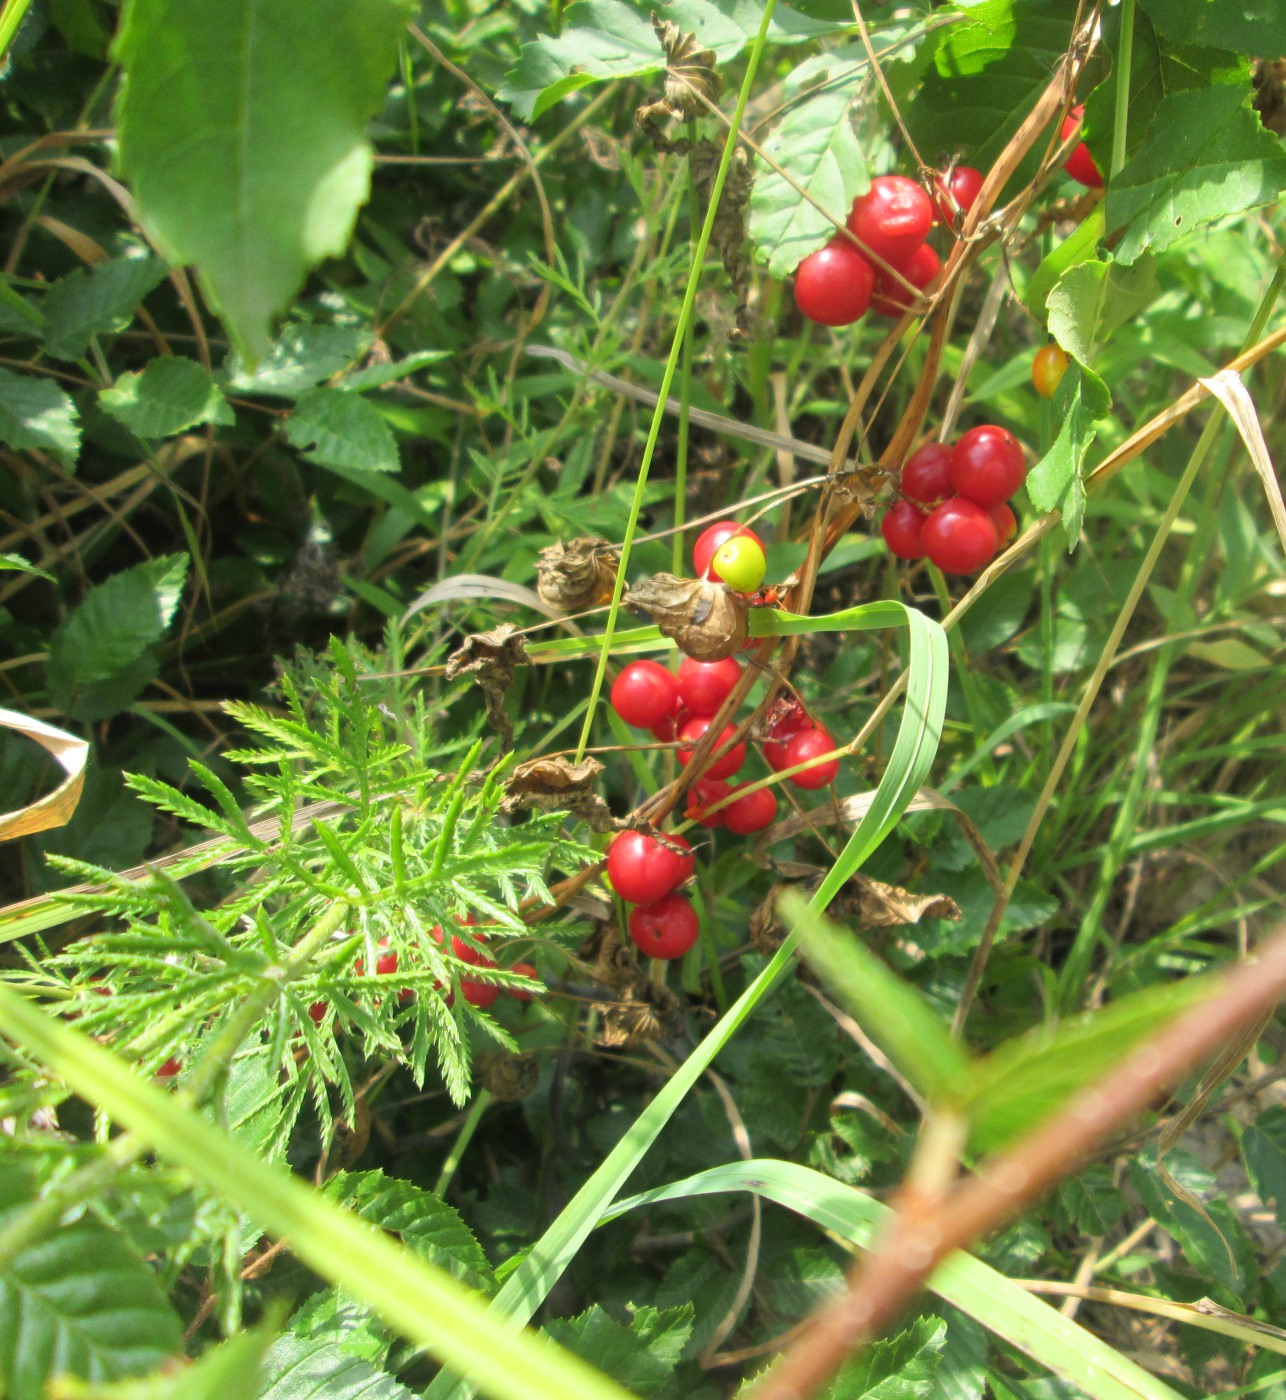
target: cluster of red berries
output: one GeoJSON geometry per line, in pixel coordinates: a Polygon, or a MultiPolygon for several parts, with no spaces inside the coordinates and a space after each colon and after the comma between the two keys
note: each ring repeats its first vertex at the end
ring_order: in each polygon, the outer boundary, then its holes
{"type": "Polygon", "coordinates": [[[1017,533],[1017,520],[1008,502],[1024,483],[1027,467],[1022,447],[1006,429],[995,425],[982,425],[965,432],[954,446],[937,442],[925,443],[904,462],[901,479],[901,496],[882,517],[881,532],[892,554],[907,561],[927,558],[946,574],[969,574],[986,565],[1017,533]]]}
{"type": "Polygon", "coordinates": [[[856,241],[841,233],[801,262],[795,273],[795,299],[802,313],[813,321],[830,326],[848,325],[860,319],[868,309],[896,320],[910,308],[917,295],[931,286],[941,270],[941,257],[926,240],[936,220],[950,226],[972,206],[984,182],[981,172],[961,165],[936,181],[933,199],[917,182],[901,175],[876,176],[867,192],[854,200],[846,227],[856,241]]]}

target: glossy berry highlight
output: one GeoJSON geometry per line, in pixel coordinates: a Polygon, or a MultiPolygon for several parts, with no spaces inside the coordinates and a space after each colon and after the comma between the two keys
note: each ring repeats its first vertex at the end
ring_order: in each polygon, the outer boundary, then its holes
{"type": "Polygon", "coordinates": [[[655,902],[671,892],[683,880],[686,862],[683,857],[646,832],[625,831],[615,837],[607,852],[607,873],[613,888],[620,897],[630,903],[643,904],[655,902]]]}
{"type": "Polygon", "coordinates": [[[652,660],[638,660],[630,663],[623,668],[613,684],[610,695],[610,702],[614,710],[626,723],[639,728],[651,728],[660,724],[674,712],[679,693],[678,683],[675,676],[663,666],[652,660]]]}
{"type": "Polygon", "coordinates": [[[904,176],[886,175],[873,178],[869,191],[854,202],[847,223],[850,230],[871,253],[892,264],[902,264],[924,242],[933,224],[933,206],[927,194],[916,182],[904,176]]]}
{"type": "Polygon", "coordinates": [[[995,425],[981,425],[966,432],[956,443],[949,468],[952,485],[959,495],[980,506],[988,507],[1007,500],[1019,490],[1025,478],[1026,466],[1023,450],[1015,438],[1005,428],[995,425]]]}
{"type": "Polygon", "coordinates": [[[869,307],[875,279],[875,269],[863,253],[846,238],[835,239],[816,252],[803,259],[796,270],[794,292],[796,303],[804,316],[818,324],[835,327],[849,325],[860,319],[869,307]]]}
{"type": "Polygon", "coordinates": [[[887,510],[881,520],[881,533],[890,551],[895,557],[910,561],[923,558],[925,554],[923,539],[924,511],[911,500],[898,500],[887,510]]]}
{"type": "Polygon", "coordinates": [[[672,894],[653,903],[641,906],[631,911],[628,923],[631,938],[642,953],[649,957],[669,961],[683,957],[696,943],[699,932],[699,921],[695,910],[688,899],[680,894],[672,894]]]}
{"type": "Polygon", "coordinates": [[[989,562],[997,552],[999,540],[996,524],[985,508],[969,500],[959,497],[948,500],[931,512],[924,524],[923,537],[926,556],[945,574],[970,574],[989,562]]]}

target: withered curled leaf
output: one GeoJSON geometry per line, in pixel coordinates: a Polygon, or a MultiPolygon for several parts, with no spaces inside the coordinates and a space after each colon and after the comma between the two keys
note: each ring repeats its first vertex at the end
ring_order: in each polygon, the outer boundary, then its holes
{"type": "Polygon", "coordinates": [[[447,661],[444,675],[448,681],[470,675],[482,689],[488,721],[501,737],[503,751],[507,751],[512,744],[513,728],[504,708],[504,695],[512,680],[515,667],[527,661],[524,638],[515,626],[506,622],[484,633],[469,635],[447,661]]]}
{"type": "Polygon", "coordinates": [[[706,114],[722,89],[722,81],[715,68],[716,53],[703,47],[695,36],[653,13],[652,24],[665,52],[666,63],[662,98],[644,105],[636,111],[636,121],[661,150],[675,149],[679,144],[669,141],[660,129],[661,119],[687,120],[706,114]]]}
{"type": "Polygon", "coordinates": [[[644,1041],[668,1038],[679,1030],[682,1024],[682,1016],[678,996],[668,988],[641,976],[625,993],[622,1000],[593,1004],[601,1019],[595,1038],[596,1043],[605,1047],[621,1047],[644,1041]]]}
{"type": "Polygon", "coordinates": [[[564,544],[559,541],[541,551],[537,564],[537,595],[549,606],[570,614],[607,603],[612,596],[619,559],[619,553],[604,541],[590,537],[581,537],[564,544]]]}
{"type": "Polygon", "coordinates": [[[499,1102],[516,1102],[530,1094],[535,1088],[539,1078],[539,1060],[533,1052],[512,1053],[507,1051],[485,1053],[477,1059],[477,1068],[480,1084],[499,1102]]]}
{"type": "Polygon", "coordinates": [[[859,873],[852,876],[832,906],[832,914],[841,919],[854,919],[862,928],[878,928],[917,924],[924,918],[936,918],[959,922],[963,916],[957,903],[947,896],[939,894],[914,894],[902,888],[873,879],[859,873]]]}
{"type": "Polygon", "coordinates": [[[516,765],[506,782],[506,795],[501,809],[507,813],[523,808],[544,811],[565,810],[587,823],[593,831],[602,833],[616,830],[619,825],[605,802],[593,789],[593,784],[603,772],[603,765],[593,758],[586,758],[576,764],[563,757],[541,757],[516,765]]]}
{"type": "Polygon", "coordinates": [[[629,609],[653,622],[665,636],[672,638],[686,655],[702,662],[716,661],[736,654],[743,648],[748,636],[747,607],[744,600],[723,584],[705,580],[683,579],[664,572],[641,580],[630,588],[623,601],[629,609]]]}

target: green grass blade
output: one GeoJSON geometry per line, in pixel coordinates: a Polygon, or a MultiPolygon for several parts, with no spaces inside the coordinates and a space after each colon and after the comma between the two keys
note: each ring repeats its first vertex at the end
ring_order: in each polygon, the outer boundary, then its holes
{"type": "MultiPolygon", "coordinates": [[[[957,1252],[948,1257],[928,1281],[929,1290],[971,1316],[996,1335],[1095,1400],[1180,1400],[1178,1393],[1008,1278],[967,1254],[957,1252]]],[[[603,1218],[607,1220],[654,1203],[732,1191],[749,1191],[783,1206],[867,1249],[894,1213],[864,1193],[802,1165],[768,1159],[732,1163],[618,1202],[603,1218]]]]}
{"type": "Polygon", "coordinates": [[[276,1237],[288,1239],[293,1253],[313,1270],[364,1303],[401,1334],[447,1364],[466,1370],[485,1393],[503,1400],[626,1400],[628,1393],[579,1358],[526,1331],[508,1336],[503,1347],[495,1345],[495,1321],[483,1299],[445,1272],[423,1262],[370,1225],[328,1201],[284,1171],[268,1165],[230,1139],[174,1095],[125,1070],[117,1058],[83,1034],[56,1021],[11,990],[0,985],[0,1024],[6,1037],[32,1054],[88,1101],[96,1105],[163,1158],[184,1167],[198,1181],[241,1210],[276,1237]]]}

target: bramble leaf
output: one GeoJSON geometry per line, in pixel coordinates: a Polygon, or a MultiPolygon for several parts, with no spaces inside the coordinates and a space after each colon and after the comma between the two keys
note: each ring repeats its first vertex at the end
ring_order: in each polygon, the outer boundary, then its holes
{"type": "Polygon", "coordinates": [[[99,401],[104,409],[138,436],[144,438],[165,438],[199,423],[230,424],[235,421],[235,414],[207,372],[196,362],[181,356],[166,356],[151,360],[141,372],[122,374],[112,386],[99,394],[99,401]]]}

